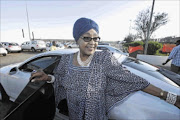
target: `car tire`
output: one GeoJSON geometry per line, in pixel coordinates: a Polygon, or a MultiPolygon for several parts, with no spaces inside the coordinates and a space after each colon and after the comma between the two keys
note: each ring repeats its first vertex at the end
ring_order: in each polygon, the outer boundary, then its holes
{"type": "Polygon", "coordinates": [[[0,101],[5,102],[9,100],[9,97],[6,93],[4,89],[0,83],[0,101]]]}
{"type": "Polygon", "coordinates": [[[43,50],[39,50],[42,52],[43,52],[43,50]]]}
{"type": "Polygon", "coordinates": [[[32,51],[35,52],[36,52],[35,48],[31,48],[32,51]]]}
{"type": "Polygon", "coordinates": [[[8,54],[9,53],[11,52],[7,49],[6,48],[8,54]]]}
{"type": "Polygon", "coordinates": [[[6,54],[3,54],[3,56],[6,56],[6,54]]]}
{"type": "Polygon", "coordinates": [[[72,48],[70,45],[68,48],[72,48]]]}

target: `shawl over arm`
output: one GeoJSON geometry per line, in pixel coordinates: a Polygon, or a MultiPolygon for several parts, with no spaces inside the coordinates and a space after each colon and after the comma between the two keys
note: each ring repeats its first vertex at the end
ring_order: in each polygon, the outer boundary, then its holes
{"type": "Polygon", "coordinates": [[[106,96],[106,101],[107,109],[108,109],[113,106],[116,102],[120,101],[131,93],[136,91],[141,90],[145,88],[149,85],[149,82],[142,78],[138,76],[123,68],[121,64],[118,61],[112,54],[113,53],[107,52],[104,57],[103,65],[104,67],[104,71],[107,79],[106,96]]]}

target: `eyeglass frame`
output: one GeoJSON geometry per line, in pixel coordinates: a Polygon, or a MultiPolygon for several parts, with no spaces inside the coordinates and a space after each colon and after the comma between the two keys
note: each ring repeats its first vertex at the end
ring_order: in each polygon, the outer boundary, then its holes
{"type": "Polygon", "coordinates": [[[101,38],[99,36],[97,37],[92,38],[90,37],[80,36],[81,39],[85,41],[83,42],[90,42],[92,40],[95,42],[99,42],[101,38]],[[89,38],[91,39],[87,41],[83,39],[85,38],[89,38]],[[98,38],[99,40],[98,41],[94,40],[94,38],[98,38]]]}

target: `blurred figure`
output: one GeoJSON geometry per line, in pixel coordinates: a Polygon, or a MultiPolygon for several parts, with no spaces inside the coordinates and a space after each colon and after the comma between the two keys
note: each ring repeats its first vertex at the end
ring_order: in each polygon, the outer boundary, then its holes
{"type": "Polygon", "coordinates": [[[171,65],[171,71],[176,72],[174,73],[179,73],[180,71],[180,40],[177,40],[176,45],[176,47],[174,47],[169,56],[167,60],[165,60],[167,61],[161,64],[164,65],[168,63],[171,59],[173,59],[171,65]]]}
{"type": "Polygon", "coordinates": [[[53,41],[52,44],[51,48],[50,46],[50,51],[52,51],[57,50],[56,43],[56,41],[53,41]]]}

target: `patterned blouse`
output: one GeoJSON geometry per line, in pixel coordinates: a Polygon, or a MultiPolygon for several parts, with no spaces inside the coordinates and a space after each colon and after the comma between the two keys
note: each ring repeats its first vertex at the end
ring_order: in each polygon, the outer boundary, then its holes
{"type": "Polygon", "coordinates": [[[69,114],[69,118],[75,120],[80,120],[84,119],[89,120],[104,120],[108,119],[107,113],[110,108],[116,103],[120,101],[131,93],[139,90],[143,89],[149,85],[147,81],[140,77],[126,70],[124,70],[122,66],[112,54],[108,51],[102,51],[100,52],[95,52],[89,67],[82,67],[73,65],[73,54],[63,55],[59,64],[54,74],[56,79],[54,84],[56,105],[63,99],[67,99],[69,114]]]}

